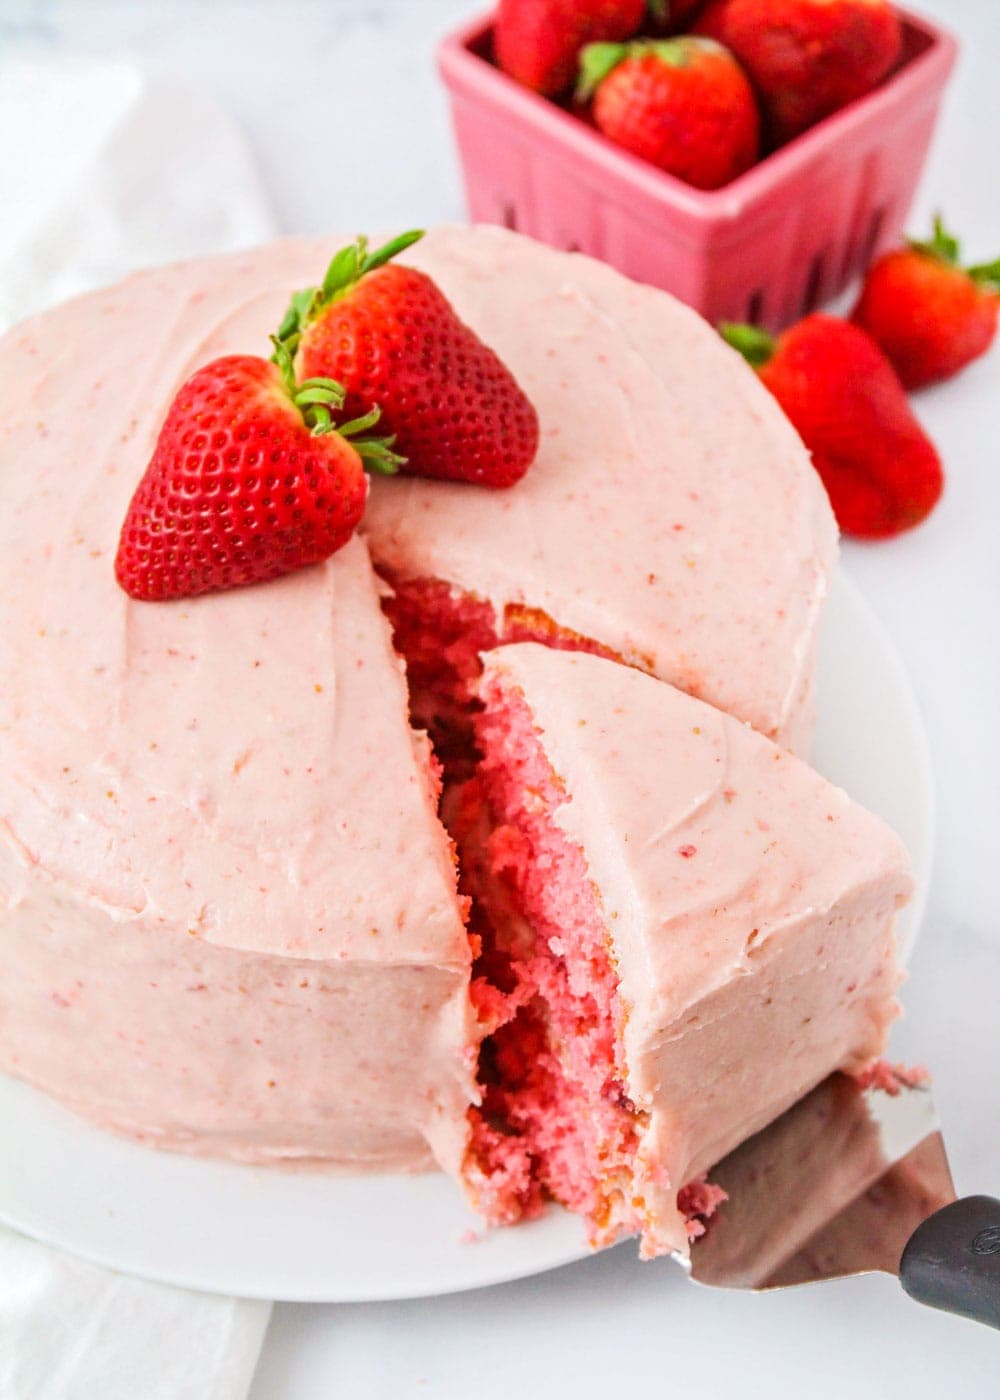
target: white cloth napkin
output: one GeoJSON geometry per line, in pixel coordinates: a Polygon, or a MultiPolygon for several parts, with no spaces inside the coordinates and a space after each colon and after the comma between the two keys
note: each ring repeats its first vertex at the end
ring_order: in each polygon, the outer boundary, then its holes
{"type": "Polygon", "coordinates": [[[79,1260],[0,1228],[0,1395],[6,1400],[198,1400],[244,1400],[253,1375],[270,1312],[270,1304],[206,1295],[133,1279],[79,1260]]]}
{"type": "MultiPolygon", "coordinates": [[[[229,117],[201,94],[152,79],[128,64],[78,61],[7,51],[0,67],[0,174],[0,327],[147,264],[252,245],[274,236],[274,221],[245,142],[229,117]]],[[[250,1386],[271,1305],[205,1295],[125,1277],[46,1247],[0,1226],[0,1398],[9,1400],[243,1400],[250,1386]]]]}
{"type": "Polygon", "coordinates": [[[116,279],[135,268],[197,254],[251,246],[274,236],[274,221],[246,143],[230,118],[202,93],[150,78],[129,64],[25,56],[5,58],[0,67],[0,181],[4,211],[0,224],[0,327],[68,297],[116,279]]]}

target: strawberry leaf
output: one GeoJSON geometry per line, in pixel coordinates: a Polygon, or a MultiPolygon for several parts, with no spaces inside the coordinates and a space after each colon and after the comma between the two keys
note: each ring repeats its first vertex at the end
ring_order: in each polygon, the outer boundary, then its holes
{"type": "Polygon", "coordinates": [[[333,380],[314,379],[306,381],[299,387],[294,397],[296,405],[303,408],[313,405],[331,405],[338,408],[343,406],[345,395],[343,387],[333,380]]]}
{"type": "MultiPolygon", "coordinates": [[[[907,239],[907,246],[913,250],[936,259],[953,268],[961,268],[961,252],[959,240],[947,231],[941,214],[934,215],[933,237],[926,241],[907,239]]],[[[973,265],[964,269],[967,275],[984,290],[1000,292],[1000,259],[991,262],[973,265]]]]}
{"type": "Polygon", "coordinates": [[[629,56],[630,45],[622,43],[600,42],[587,45],[582,51],[580,57],[578,85],[576,91],[576,99],[581,102],[588,102],[601,84],[619,64],[629,56]]]}
{"type": "MultiPolygon", "coordinates": [[[[308,316],[309,310],[319,289],[310,287],[294,293],[277,332],[277,338],[287,344],[294,339],[297,346],[297,339],[308,316]]],[[[294,346],[289,344],[290,350],[294,353],[294,346]]]]}
{"type": "Polygon", "coordinates": [[[1000,258],[990,263],[979,264],[971,266],[967,270],[968,275],[981,287],[986,291],[1000,292],[1000,258]]]}
{"type": "Polygon", "coordinates": [[[720,334],[727,343],[742,354],[751,366],[758,368],[767,363],[776,351],[776,339],[766,331],[752,325],[728,322],[721,322],[718,328],[720,334]]]}
{"type": "Polygon", "coordinates": [[[398,236],[373,253],[366,256],[361,267],[361,276],[384,265],[421,239],[424,235],[424,230],[412,230],[398,236]]]}
{"type": "Polygon", "coordinates": [[[350,437],[364,432],[375,425],[381,417],[381,410],[376,405],[366,414],[339,425],[338,430],[343,437],[350,437]]]}
{"type": "Polygon", "coordinates": [[[655,41],[647,43],[637,42],[631,46],[636,54],[651,53],[667,66],[681,68],[688,66],[691,60],[692,54],[696,49],[713,43],[713,41],[681,37],[655,41]]]}
{"type": "Polygon", "coordinates": [[[395,475],[406,463],[407,459],[391,450],[395,441],[394,435],[389,437],[365,439],[352,439],[352,444],[360,456],[366,470],[381,475],[395,475]]]}
{"type": "Polygon", "coordinates": [[[920,240],[908,239],[907,244],[912,250],[936,259],[952,267],[959,267],[960,251],[959,241],[946,230],[941,214],[937,213],[934,217],[933,234],[931,240],[920,240]]]}
{"type": "Polygon", "coordinates": [[[323,436],[334,433],[336,429],[329,408],[323,403],[312,407],[308,415],[303,415],[305,421],[310,428],[312,436],[323,436]]]}
{"type": "Polygon", "coordinates": [[[340,250],[335,254],[328,267],[321,286],[321,304],[325,305],[339,293],[347,289],[359,280],[363,263],[367,254],[367,240],[360,236],[354,243],[340,250]]]}
{"type": "Polygon", "coordinates": [[[272,359],[279,369],[285,389],[290,399],[294,400],[299,387],[296,380],[293,362],[293,353],[287,342],[272,334],[270,338],[274,349],[272,359]]]}
{"type": "Polygon", "coordinates": [[[273,361],[278,367],[285,391],[292,403],[299,411],[305,424],[317,436],[336,431],[330,410],[342,409],[347,392],[340,383],[332,378],[314,377],[299,383],[296,378],[292,353],[287,342],[281,340],[275,335],[270,338],[274,347],[273,361]]]}

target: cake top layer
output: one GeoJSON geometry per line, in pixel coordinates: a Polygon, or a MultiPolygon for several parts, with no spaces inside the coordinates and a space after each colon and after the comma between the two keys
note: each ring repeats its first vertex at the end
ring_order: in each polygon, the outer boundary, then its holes
{"type": "MultiPolygon", "coordinates": [[[[0,495],[0,743],[0,836],[43,872],[118,919],[180,929],[213,943],[296,957],[465,965],[468,955],[448,840],[437,821],[425,740],[409,729],[405,686],[364,544],[358,539],[329,561],[271,584],[169,604],[134,603],[114,582],[113,559],[126,504],[148,460],[168,401],[194,366],[242,341],[238,285],[254,265],[235,263],[217,278],[210,268],[173,267],[73,303],[15,329],[0,344],[0,495]]],[[[276,291],[248,320],[268,324],[283,296],[276,291]]]]}
{"type": "Polygon", "coordinates": [[[740,974],[776,934],[825,913],[851,892],[884,892],[890,909],[910,894],[909,859],[899,839],[885,824],[797,759],[745,725],[655,679],[592,655],[551,650],[534,644],[517,644],[487,654],[482,685],[512,688],[524,695],[549,763],[566,788],[567,799],[555,817],[586,857],[613,937],[622,991],[629,1009],[625,1048],[632,1054],[671,1029],[679,1015],[740,974]]]}
{"type": "Polygon", "coordinates": [[[438,576],[491,601],[500,616],[509,602],[542,609],[560,623],[802,751],[807,747],[815,637],[836,549],[836,529],[826,494],[796,434],[752,371],[699,316],[664,293],[634,283],[595,260],[552,250],[503,229],[439,228],[404,256],[436,278],[461,315],[509,365],[539,412],[542,436],[538,459],[515,488],[485,495],[460,484],[400,479],[374,482],[364,528],[377,563],[403,576],[438,576]]]}

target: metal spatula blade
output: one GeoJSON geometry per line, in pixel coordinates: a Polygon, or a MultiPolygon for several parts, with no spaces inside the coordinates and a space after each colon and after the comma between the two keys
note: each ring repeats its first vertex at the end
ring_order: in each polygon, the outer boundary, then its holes
{"type": "Polygon", "coordinates": [[[767,1128],[738,1147],[713,1170],[711,1177],[729,1196],[692,1249],[691,1272],[696,1282],[719,1287],[769,1289],[877,1270],[900,1276],[904,1288],[917,1300],[1000,1328],[1000,1202],[988,1197],[956,1198],[933,1100],[927,1088],[901,1088],[894,1096],[878,1089],[864,1089],[840,1074],[830,1077],[767,1128]]]}

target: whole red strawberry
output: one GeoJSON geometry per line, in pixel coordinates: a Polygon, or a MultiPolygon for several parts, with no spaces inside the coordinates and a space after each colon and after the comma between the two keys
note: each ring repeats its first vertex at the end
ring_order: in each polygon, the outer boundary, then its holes
{"type": "Polygon", "coordinates": [[[893,364],[903,384],[912,390],[950,377],[987,350],[995,337],[1000,306],[1000,261],[964,268],[960,264],[960,245],[937,216],[931,241],[916,241],[875,261],[868,273],[851,319],[875,339],[893,364]]]}
{"type": "Polygon", "coordinates": [[[823,314],[813,314],[776,338],[753,327],[725,325],[721,333],[750,361],[801,436],[826,487],[839,524],[846,533],[871,538],[894,535],[921,522],[937,503],[943,488],[943,472],[937,452],[915,418],[895,372],[874,341],[854,325],[823,314]]]}
{"type": "Polygon", "coordinates": [[[249,354],[223,357],[201,368],[180,389],[167,414],[152,457],[130,503],[120,537],[114,568],[119,584],[134,598],[151,602],[176,599],[268,580],[324,559],[346,544],[363,514],[367,492],[364,463],[379,471],[394,471],[398,462],[385,439],[350,439],[371,427],[377,414],[335,428],[330,413],[344,401],[340,386],[326,379],[296,385],[288,357],[279,351],[280,365],[249,354]]]}
{"type": "Polygon", "coordinates": [[[673,39],[590,45],[581,55],[581,83],[577,94],[584,100],[594,95],[593,116],[598,128],[615,143],[695,187],[714,190],[750,168],[759,154],[759,115],[749,81],[731,54],[711,39],[680,37],[673,39]]]}
{"type": "Polygon", "coordinates": [[[623,40],[638,32],[646,13],[646,0],[501,0],[494,25],[494,52],[499,66],[518,81],[545,96],[557,96],[572,84],[576,75],[579,51],[588,43],[601,40],[623,40]]]}
{"type": "Polygon", "coordinates": [[[539,426],[536,412],[507,367],[459,318],[432,279],[418,270],[390,262],[392,258],[422,235],[410,232],[369,255],[363,237],[334,256],[321,286],[295,295],[278,335],[295,357],[299,378],[330,377],[346,386],[345,410],[349,416],[363,414],[373,403],[380,408],[382,426],[390,432],[406,461],[402,469],[414,475],[473,482],[492,487],[509,487],[524,475],[538,449],[539,426]]]}
{"type": "Polygon", "coordinates": [[[873,89],[892,69],[901,54],[902,32],[899,17],[889,0],[710,0],[694,27],[695,32],[715,38],[733,52],[754,82],[767,117],[770,135],[777,142],[792,138],[826,116],[873,89]]]}

